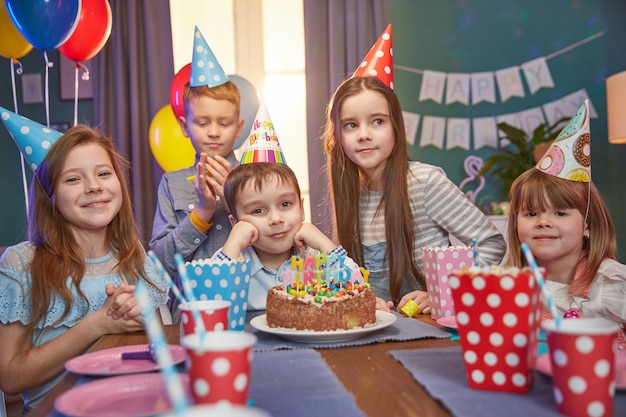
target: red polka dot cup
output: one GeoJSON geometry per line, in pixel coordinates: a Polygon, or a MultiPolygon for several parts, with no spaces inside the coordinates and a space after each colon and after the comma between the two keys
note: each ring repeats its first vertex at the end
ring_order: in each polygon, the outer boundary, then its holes
{"type": "Polygon", "coordinates": [[[206,331],[223,331],[228,329],[228,315],[231,302],[223,300],[197,300],[199,301],[188,302],[184,304],[180,304],[178,307],[181,313],[181,337],[196,333],[196,310],[201,318],[206,331]]]}
{"type": "Polygon", "coordinates": [[[537,354],[539,326],[541,317],[541,304],[540,289],[535,280],[530,269],[506,268],[494,266],[490,268],[465,268],[452,272],[449,282],[453,297],[464,362],[470,388],[488,390],[525,393],[531,388],[534,382],[534,371],[537,354]]]}
{"type": "Polygon", "coordinates": [[[558,411],[564,415],[574,417],[593,417],[612,416],[615,389],[614,374],[614,364],[616,344],[616,333],[619,328],[618,324],[603,318],[578,318],[560,320],[559,327],[554,320],[543,321],[542,326],[547,336],[553,381],[553,391],[558,411]]]}
{"type": "Polygon", "coordinates": [[[199,334],[185,336],[182,340],[182,344],[186,349],[188,356],[187,364],[190,378],[191,391],[195,404],[211,404],[226,403],[242,405],[247,404],[252,358],[252,349],[258,338],[251,333],[238,331],[222,331],[220,332],[207,332],[202,339],[199,334]]]}

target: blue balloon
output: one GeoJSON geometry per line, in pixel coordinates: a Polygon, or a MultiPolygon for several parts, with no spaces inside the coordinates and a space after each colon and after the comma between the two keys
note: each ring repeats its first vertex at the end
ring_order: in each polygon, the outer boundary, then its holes
{"type": "Polygon", "coordinates": [[[36,48],[42,50],[54,50],[65,42],[70,36],[78,23],[81,6],[81,0],[5,0],[8,13],[18,30],[27,41],[36,48]]]}

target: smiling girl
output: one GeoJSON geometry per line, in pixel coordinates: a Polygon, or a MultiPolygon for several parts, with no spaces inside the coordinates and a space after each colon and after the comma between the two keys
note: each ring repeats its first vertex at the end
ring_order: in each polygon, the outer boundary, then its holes
{"type": "Polygon", "coordinates": [[[32,408],[63,375],[65,362],[83,353],[103,335],[140,331],[142,327],[141,310],[133,293],[136,283],[146,286],[153,309],[167,301],[167,283],[142,248],[136,231],[129,192],[112,142],[100,133],[85,126],[77,126],[70,129],[53,144],[42,163],[36,169],[30,197],[29,240],[8,248],[0,259],[0,382],[0,389],[11,394],[23,394],[26,410],[32,408]]]}

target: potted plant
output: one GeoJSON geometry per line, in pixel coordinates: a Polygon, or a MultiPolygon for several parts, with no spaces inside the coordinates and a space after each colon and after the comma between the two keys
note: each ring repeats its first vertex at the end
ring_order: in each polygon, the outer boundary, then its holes
{"type": "Polygon", "coordinates": [[[500,148],[499,153],[488,157],[478,175],[491,175],[495,182],[501,184],[501,193],[507,200],[510,188],[514,180],[525,171],[533,167],[560,133],[560,125],[569,119],[565,117],[559,120],[552,125],[544,124],[539,125],[533,132],[530,138],[525,131],[503,122],[497,125],[498,129],[504,134],[498,141],[508,140],[509,144],[500,148]]]}

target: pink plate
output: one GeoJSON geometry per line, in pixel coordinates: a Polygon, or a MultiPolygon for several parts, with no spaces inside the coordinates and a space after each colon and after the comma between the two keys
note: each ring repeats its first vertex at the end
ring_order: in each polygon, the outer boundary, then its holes
{"type": "MultiPolygon", "coordinates": [[[[618,390],[626,390],[626,350],[617,350],[615,358],[615,366],[616,366],[614,375],[615,383],[615,388],[618,390]]],[[[551,364],[549,354],[543,354],[538,357],[536,361],[536,369],[545,374],[551,376],[552,372],[551,364]]]]}
{"type": "MultiPolygon", "coordinates": [[[[170,411],[173,409],[166,390],[164,379],[162,373],[146,373],[105,378],[79,385],[67,391],[57,398],[55,402],[55,408],[59,413],[73,417],[135,417],[150,416],[170,411]]],[[[192,403],[189,385],[189,378],[187,374],[179,374],[186,391],[188,403],[192,403]]]]}
{"type": "Polygon", "coordinates": [[[435,321],[442,326],[453,329],[457,329],[458,325],[456,320],[456,316],[447,316],[439,318],[435,321]]]}
{"type": "MultiPolygon", "coordinates": [[[[68,371],[79,374],[97,376],[106,376],[148,372],[160,369],[160,365],[149,359],[122,359],[122,353],[147,351],[149,346],[145,345],[136,345],[119,347],[88,353],[74,358],[66,362],[65,367],[68,371]]],[[[186,352],[183,347],[176,345],[168,345],[175,365],[181,363],[186,359],[186,352]]]]}

